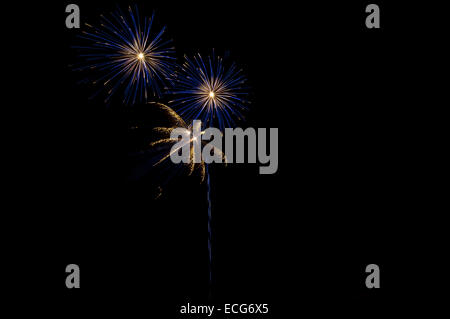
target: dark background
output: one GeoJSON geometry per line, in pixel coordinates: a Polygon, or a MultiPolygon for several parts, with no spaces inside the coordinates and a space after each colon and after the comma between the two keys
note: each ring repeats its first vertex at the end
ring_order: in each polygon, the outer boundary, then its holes
{"type": "MultiPolygon", "coordinates": [[[[137,0],[141,13],[148,15],[155,9],[158,26],[167,25],[181,61],[183,54],[206,53],[213,47],[219,55],[227,54],[244,69],[251,88],[251,108],[242,127],[279,127],[279,169],[275,175],[259,175],[257,164],[236,164],[211,167],[213,230],[213,286],[209,298],[208,275],[206,187],[195,177],[174,178],[158,200],[153,199],[152,181],[128,182],[127,172],[132,164],[127,156],[133,138],[128,128],[143,107],[123,107],[115,100],[108,108],[98,99],[88,100],[92,89],[77,82],[82,78],[69,67],[77,58],[74,46],[79,29],[65,29],[65,6],[71,2],[63,2],[46,6],[48,17],[38,25],[40,38],[28,34],[28,41],[38,52],[25,54],[36,62],[30,72],[31,94],[18,96],[33,105],[27,155],[22,158],[30,182],[18,186],[26,195],[16,201],[34,208],[19,211],[21,249],[15,250],[11,265],[26,275],[32,263],[38,275],[32,285],[16,278],[19,297],[29,293],[38,308],[42,307],[59,318],[85,315],[176,318],[180,306],[188,303],[269,303],[270,317],[300,316],[310,310],[317,317],[341,314],[360,318],[417,309],[414,298],[433,291],[428,285],[444,270],[437,266],[432,274],[426,270],[429,265],[439,265],[434,254],[437,233],[426,235],[427,225],[422,215],[430,213],[430,201],[423,190],[426,176],[432,172],[420,166],[429,118],[424,105],[431,105],[436,97],[424,91],[440,89],[432,84],[435,59],[433,26],[419,17],[430,17],[431,7],[419,8],[389,1],[376,1],[381,9],[381,29],[365,29],[366,1],[279,2],[275,3],[219,2],[181,4],[137,0]],[[81,290],[65,288],[65,266],[72,262],[81,267],[81,290]],[[381,271],[381,290],[365,288],[365,266],[372,263],[379,264],[381,271]]],[[[109,1],[75,1],[80,6],[82,23],[97,24],[99,14],[114,10],[116,4],[109,1]]],[[[123,10],[132,2],[118,2],[123,10]]]]}

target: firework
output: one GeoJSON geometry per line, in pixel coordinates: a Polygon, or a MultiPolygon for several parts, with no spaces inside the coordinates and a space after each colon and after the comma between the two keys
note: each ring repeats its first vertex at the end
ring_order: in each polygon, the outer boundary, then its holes
{"type": "MultiPolygon", "coordinates": [[[[173,149],[173,145],[180,141],[176,138],[169,137],[175,128],[184,128],[189,136],[193,136],[192,132],[193,128],[192,125],[187,125],[185,121],[173,110],[169,107],[160,103],[150,103],[161,109],[168,117],[173,126],[169,127],[157,127],[152,130],[161,138],[149,144],[151,148],[164,148],[168,150],[164,156],[156,162],[153,166],[156,166],[169,159],[171,155],[180,150],[185,144],[180,145],[173,149]]],[[[199,163],[194,163],[194,143],[199,141],[195,141],[195,137],[191,137],[188,141],[190,149],[190,159],[189,163],[180,163],[180,165],[186,165],[188,169],[188,175],[191,175],[195,171],[201,172],[200,173],[202,183],[205,178],[206,165],[202,158],[199,163]]],[[[226,163],[226,158],[222,151],[215,147],[213,147],[214,152],[223,158],[226,163]]],[[[199,133],[203,135],[203,132],[199,133]]]]}
{"type": "MultiPolygon", "coordinates": [[[[162,137],[149,145],[153,148],[158,147],[164,147],[167,153],[152,166],[156,166],[162,163],[168,159],[170,155],[176,152],[184,146],[183,144],[174,149],[173,150],[173,145],[179,141],[178,139],[170,137],[172,131],[177,128],[182,128],[186,129],[189,136],[193,136],[192,132],[193,128],[191,124],[188,126],[182,118],[173,110],[169,107],[159,103],[153,103],[164,112],[170,120],[172,127],[158,127],[154,128],[154,132],[158,133],[162,137]]],[[[211,211],[211,200],[210,196],[211,188],[210,177],[207,164],[202,159],[200,163],[194,163],[194,143],[196,142],[194,136],[187,141],[190,145],[190,159],[189,163],[181,163],[177,165],[183,165],[188,167],[188,174],[190,175],[197,170],[200,174],[202,183],[206,179],[208,208],[208,244],[209,266],[209,282],[211,288],[212,282],[212,235],[211,222],[212,218],[211,211]]],[[[220,150],[213,146],[213,152],[221,157],[225,163],[227,162],[225,154],[220,150]]],[[[198,129],[199,127],[194,128],[198,129]]]]}
{"type": "Polygon", "coordinates": [[[101,15],[101,25],[97,27],[86,24],[88,30],[82,32],[80,37],[87,44],[74,47],[80,50],[80,56],[86,61],[74,70],[98,70],[98,77],[93,80],[93,84],[101,84],[105,87],[107,94],[106,103],[112,96],[118,89],[123,89],[124,97],[123,102],[128,105],[137,102],[145,102],[151,96],[160,97],[168,87],[172,86],[172,78],[175,65],[174,49],[171,45],[172,40],[164,40],[165,26],[158,32],[153,32],[152,27],[154,20],[154,12],[151,18],[140,18],[137,6],[133,9],[129,7],[127,16],[119,9],[108,16],[101,15]]]}
{"type": "Polygon", "coordinates": [[[246,79],[242,73],[242,69],[238,69],[234,62],[229,68],[225,68],[222,58],[218,57],[216,58],[213,51],[213,55],[204,60],[199,53],[192,60],[185,55],[185,61],[177,73],[175,80],[175,87],[173,91],[175,98],[170,102],[183,118],[190,120],[200,119],[206,128],[217,124],[218,128],[222,130],[226,127],[231,127],[235,126],[235,120],[242,120],[242,112],[247,109],[247,104],[245,86],[246,79]]]}

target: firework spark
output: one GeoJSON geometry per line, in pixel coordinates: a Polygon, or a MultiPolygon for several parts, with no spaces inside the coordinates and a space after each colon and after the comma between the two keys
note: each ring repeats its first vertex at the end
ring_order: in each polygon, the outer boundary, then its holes
{"type": "Polygon", "coordinates": [[[97,70],[100,76],[91,82],[103,84],[107,93],[106,103],[119,88],[123,89],[124,95],[123,103],[132,105],[136,102],[145,102],[151,96],[160,97],[168,87],[173,84],[172,78],[175,66],[174,48],[170,45],[172,41],[163,39],[165,27],[156,33],[152,32],[154,17],[141,19],[136,5],[133,10],[130,6],[125,16],[119,8],[116,12],[111,13],[109,17],[101,15],[101,23],[99,28],[86,24],[88,31],[83,31],[80,37],[88,43],[83,46],[74,46],[81,51],[80,55],[85,61],[82,66],[74,68],[77,70],[97,70]]]}
{"type": "Polygon", "coordinates": [[[241,69],[238,69],[234,62],[229,68],[225,68],[223,61],[220,57],[215,57],[214,52],[211,56],[204,60],[199,53],[192,60],[185,55],[185,61],[176,76],[175,81],[175,87],[172,93],[177,97],[170,102],[183,118],[191,120],[199,119],[203,121],[204,127],[210,127],[216,124],[222,131],[225,127],[231,127],[235,126],[235,119],[239,120],[243,117],[242,112],[247,109],[246,91],[244,86],[246,81],[241,69]]]}
{"type": "MultiPolygon", "coordinates": [[[[186,129],[189,136],[193,136],[192,132],[194,128],[190,125],[186,125],[185,121],[173,110],[169,107],[159,103],[153,103],[162,110],[163,110],[171,121],[172,127],[158,127],[154,128],[154,131],[161,135],[162,138],[150,144],[152,148],[162,146],[170,150],[159,161],[154,164],[155,167],[167,160],[171,155],[179,150],[188,143],[190,144],[190,161],[186,164],[178,164],[180,165],[184,165],[188,167],[188,174],[191,175],[196,170],[200,172],[202,182],[206,179],[208,208],[208,244],[209,266],[209,277],[210,289],[212,284],[212,233],[211,222],[212,218],[211,211],[211,197],[210,199],[211,188],[210,177],[207,164],[202,159],[200,163],[194,163],[194,149],[195,151],[194,143],[197,142],[194,137],[190,138],[189,141],[181,145],[174,149],[172,146],[180,140],[170,137],[172,131],[175,129],[180,127],[186,129]]],[[[219,149],[213,146],[213,152],[221,157],[224,161],[226,166],[227,160],[225,154],[219,149]]],[[[199,127],[195,127],[196,130],[201,128],[199,127]]],[[[203,135],[204,131],[199,134],[203,135]]],[[[200,126],[200,123],[196,124],[200,126]]]]}
{"type": "MultiPolygon", "coordinates": [[[[188,136],[193,136],[192,132],[193,128],[192,125],[187,125],[183,119],[173,110],[169,107],[160,103],[150,103],[155,105],[167,114],[173,124],[171,127],[157,127],[152,130],[161,137],[149,145],[153,148],[158,147],[162,147],[168,150],[164,156],[156,162],[153,166],[156,166],[169,159],[171,155],[183,148],[186,144],[179,145],[176,149],[171,147],[176,143],[180,141],[176,138],[171,138],[170,136],[173,130],[177,128],[182,128],[186,129],[188,136]]],[[[182,165],[188,166],[188,175],[191,175],[195,171],[201,172],[200,173],[202,183],[205,178],[206,165],[202,158],[200,163],[194,163],[194,149],[195,137],[191,137],[187,143],[189,143],[190,151],[190,162],[182,165]]],[[[222,151],[215,147],[213,147],[213,151],[225,160],[226,164],[226,158],[222,151]]],[[[204,132],[199,133],[203,134],[204,132]]]]}

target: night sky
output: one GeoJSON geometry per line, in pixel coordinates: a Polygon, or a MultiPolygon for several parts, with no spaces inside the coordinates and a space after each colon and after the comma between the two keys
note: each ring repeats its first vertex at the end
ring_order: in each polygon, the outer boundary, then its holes
{"type": "Polygon", "coordinates": [[[106,317],[115,314],[125,318],[182,318],[178,309],[183,304],[268,303],[270,312],[260,318],[320,317],[344,315],[357,318],[386,315],[392,308],[397,315],[415,297],[433,289],[425,288],[442,269],[426,278],[422,272],[437,261],[433,251],[437,246],[424,244],[423,237],[439,243],[438,238],[421,235],[426,227],[420,216],[430,212],[424,186],[427,175],[422,169],[425,125],[430,124],[423,107],[434,103],[438,96],[424,92],[426,87],[439,92],[440,86],[420,83],[425,79],[433,80],[431,63],[437,63],[433,53],[436,33],[425,31],[425,26],[435,29],[418,18],[422,10],[390,1],[376,1],[381,9],[381,29],[365,29],[366,1],[266,2],[223,1],[170,3],[169,1],[76,1],[81,10],[81,29],[67,29],[64,24],[67,1],[49,6],[48,17],[38,25],[41,37],[26,35],[37,52],[33,57],[27,96],[18,94],[18,101],[32,100],[30,145],[20,163],[29,182],[17,182],[21,191],[17,203],[32,203],[34,208],[21,210],[15,225],[20,225],[20,246],[8,264],[24,275],[34,262],[39,274],[31,287],[20,279],[16,288],[30,295],[37,308],[49,306],[48,313],[60,318],[87,316],[106,317]],[[89,99],[93,91],[89,84],[78,83],[85,77],[70,67],[78,58],[74,46],[85,22],[96,25],[100,14],[135,3],[145,16],[155,11],[157,26],[168,26],[167,34],[173,39],[178,61],[199,51],[206,55],[213,49],[241,66],[248,80],[251,105],[239,127],[279,128],[279,166],[276,175],[259,175],[259,164],[210,165],[212,213],[213,286],[208,286],[207,215],[206,187],[197,176],[175,176],[164,189],[161,198],[154,199],[156,181],[152,177],[133,182],[127,177],[134,164],[128,153],[146,141],[128,128],[135,122],[151,126],[164,124],[164,118],[141,103],[126,107],[115,97],[107,108],[100,98],[89,99]],[[65,265],[77,263],[81,270],[81,289],[65,288],[65,265]],[[365,288],[365,266],[374,263],[381,267],[381,289],[365,288]]]}

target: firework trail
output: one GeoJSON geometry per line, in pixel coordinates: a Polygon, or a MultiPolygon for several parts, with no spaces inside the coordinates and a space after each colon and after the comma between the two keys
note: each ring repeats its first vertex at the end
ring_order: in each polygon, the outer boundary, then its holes
{"type": "Polygon", "coordinates": [[[208,211],[208,243],[209,263],[209,279],[210,285],[212,282],[212,232],[211,227],[212,217],[211,210],[210,189],[211,191],[210,182],[210,177],[209,172],[208,165],[206,165],[206,171],[207,187],[207,191],[208,211]]]}
{"type": "MultiPolygon", "coordinates": [[[[225,127],[231,127],[235,126],[235,119],[242,119],[242,112],[247,110],[248,101],[246,100],[247,94],[245,84],[246,80],[240,68],[239,70],[234,62],[229,68],[225,68],[223,61],[220,57],[216,57],[213,51],[213,55],[204,60],[199,53],[191,59],[185,55],[185,61],[176,75],[175,80],[175,86],[173,92],[175,98],[170,102],[183,118],[191,120],[201,119],[204,128],[217,125],[222,132],[225,127]]],[[[211,189],[210,178],[208,168],[206,164],[207,193],[208,207],[208,242],[209,264],[209,277],[210,285],[212,282],[212,233],[211,224],[212,220],[210,195],[211,189]]]]}
{"type": "Polygon", "coordinates": [[[147,101],[150,96],[159,97],[173,84],[172,78],[175,67],[174,47],[170,45],[172,41],[163,39],[165,26],[158,32],[153,33],[152,26],[154,22],[154,14],[149,18],[141,18],[138,11],[138,7],[134,5],[134,10],[129,7],[127,16],[119,9],[108,16],[101,15],[101,25],[97,27],[86,24],[88,29],[79,36],[86,44],[73,47],[80,50],[80,56],[85,61],[82,65],[73,67],[77,70],[94,70],[98,72],[98,77],[92,80],[92,84],[102,84],[107,92],[106,103],[111,97],[119,88],[123,90],[124,96],[123,103],[128,104],[147,101]]]}
{"type": "MultiPolygon", "coordinates": [[[[154,128],[154,131],[162,135],[162,138],[150,144],[151,147],[161,146],[166,147],[167,151],[170,147],[170,151],[157,162],[153,165],[155,166],[160,164],[167,160],[170,156],[172,154],[182,148],[185,145],[180,145],[177,149],[172,149],[173,144],[177,143],[179,139],[170,138],[170,133],[175,129],[179,127],[187,129],[190,136],[192,135],[192,125],[188,126],[178,114],[169,107],[159,103],[152,103],[164,111],[172,120],[174,126],[170,127],[160,127],[154,128]]],[[[200,173],[202,183],[206,179],[208,210],[208,246],[209,268],[209,281],[211,287],[212,281],[212,252],[211,209],[211,205],[210,194],[211,190],[210,177],[207,164],[202,159],[200,163],[194,163],[194,140],[192,137],[189,141],[190,147],[190,162],[187,164],[180,163],[179,165],[185,165],[189,167],[189,176],[197,169],[200,173]]],[[[213,147],[214,153],[219,155],[224,161],[226,164],[226,158],[224,153],[215,147],[213,147]]]]}
{"type": "Polygon", "coordinates": [[[245,91],[245,84],[246,80],[242,73],[242,69],[238,69],[234,62],[229,68],[225,68],[222,58],[214,56],[214,52],[211,56],[204,60],[199,53],[191,59],[185,55],[185,61],[175,76],[175,87],[173,91],[175,98],[169,102],[178,113],[184,118],[188,120],[200,119],[205,127],[212,127],[217,125],[219,129],[223,131],[225,127],[235,127],[235,119],[242,119],[242,112],[246,110],[248,102],[245,97],[249,94],[245,91]]]}

